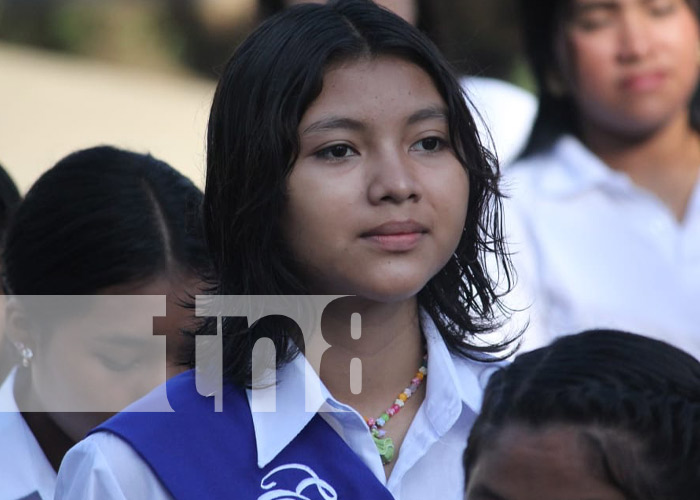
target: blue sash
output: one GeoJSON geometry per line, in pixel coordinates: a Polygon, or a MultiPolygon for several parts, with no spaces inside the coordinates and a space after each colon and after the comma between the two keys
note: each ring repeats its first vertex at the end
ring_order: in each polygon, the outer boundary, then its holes
{"type": "MultiPolygon", "coordinates": [[[[300,500],[390,500],[394,497],[331,427],[317,414],[301,432],[272,462],[262,469],[258,468],[254,428],[248,400],[244,390],[225,385],[222,412],[214,413],[213,400],[196,392],[194,372],[189,371],[166,382],[168,399],[175,413],[122,412],[96,428],[93,432],[107,431],[115,434],[128,443],[149,465],[164,486],[175,499],[300,500]]],[[[148,403],[149,396],[131,406],[131,410],[148,403]]]]}

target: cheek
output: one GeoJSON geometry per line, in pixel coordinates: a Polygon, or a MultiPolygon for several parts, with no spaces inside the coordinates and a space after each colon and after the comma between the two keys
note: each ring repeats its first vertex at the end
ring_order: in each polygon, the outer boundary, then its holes
{"type": "Polygon", "coordinates": [[[78,343],[72,343],[63,338],[61,342],[50,342],[52,348],[43,350],[36,356],[32,371],[32,377],[35,391],[48,411],[116,412],[142,396],[164,381],[166,369],[164,359],[148,358],[133,368],[123,372],[115,372],[105,367],[98,357],[78,343]]]}
{"type": "Polygon", "coordinates": [[[43,340],[40,347],[35,354],[32,364],[32,383],[35,391],[48,411],[69,411],[77,409],[83,400],[87,385],[95,382],[95,371],[91,369],[90,357],[84,352],[82,344],[71,339],[69,335],[63,335],[54,332],[50,340],[43,340]]]}
{"type": "Polygon", "coordinates": [[[435,271],[445,265],[454,253],[462,238],[467,215],[471,188],[467,172],[460,165],[446,175],[432,178],[429,185],[430,195],[434,209],[436,219],[440,223],[436,226],[437,248],[440,265],[435,271]]]}
{"type": "Polygon", "coordinates": [[[445,227],[459,240],[467,216],[470,193],[470,185],[468,173],[461,168],[457,169],[455,173],[433,188],[437,193],[436,197],[440,205],[439,210],[441,217],[445,223],[445,227]]]}
{"type": "Polygon", "coordinates": [[[315,172],[305,172],[296,175],[292,174],[289,181],[287,203],[282,223],[286,241],[297,260],[307,260],[320,250],[342,244],[343,232],[348,230],[347,225],[343,224],[353,212],[355,184],[351,179],[326,179],[323,183],[320,175],[310,175],[315,172]]]}
{"type": "Polygon", "coordinates": [[[683,72],[688,79],[692,81],[693,85],[697,82],[700,66],[700,34],[697,23],[694,19],[688,19],[680,26],[678,30],[668,30],[663,33],[667,40],[666,44],[674,50],[676,55],[676,60],[672,61],[677,71],[683,72]]]}
{"type": "Polygon", "coordinates": [[[568,44],[568,48],[564,56],[566,60],[561,63],[565,69],[565,78],[575,94],[583,95],[586,100],[597,100],[612,92],[612,87],[615,83],[614,55],[611,49],[613,42],[603,37],[592,39],[583,39],[579,37],[572,36],[568,44]]]}

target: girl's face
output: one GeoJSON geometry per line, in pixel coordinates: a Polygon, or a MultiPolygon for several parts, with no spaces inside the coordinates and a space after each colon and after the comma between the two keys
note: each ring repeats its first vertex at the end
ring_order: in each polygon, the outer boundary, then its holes
{"type": "Polygon", "coordinates": [[[194,311],[181,307],[181,301],[187,298],[187,292],[194,290],[192,279],[181,281],[160,276],[152,282],[111,287],[86,301],[72,300],[60,304],[64,309],[73,307],[76,313],[56,321],[47,337],[34,341],[34,356],[30,366],[33,391],[40,404],[50,412],[56,422],[72,439],[79,440],[89,430],[107,417],[144,395],[171,376],[182,370],[175,367],[172,359],[182,341],[181,329],[194,327],[194,311]]]}
{"type": "Polygon", "coordinates": [[[468,174],[458,160],[450,144],[446,105],[429,76],[418,66],[395,57],[379,57],[375,59],[348,62],[331,68],[325,73],[322,92],[306,111],[299,126],[300,152],[288,181],[288,203],[284,219],[285,237],[312,293],[354,295],[377,301],[390,302],[412,297],[445,265],[457,247],[465,222],[469,193],[468,174]]]}
{"type": "Polygon", "coordinates": [[[580,430],[574,427],[554,426],[540,430],[522,426],[511,425],[501,430],[496,439],[482,450],[471,473],[466,495],[467,500],[625,500],[625,495],[604,479],[604,465],[595,463],[589,444],[583,440],[580,430]]]}
{"type": "Polygon", "coordinates": [[[677,119],[687,121],[689,103],[698,83],[700,40],[697,17],[685,0],[572,0],[569,12],[557,42],[558,65],[566,86],[576,103],[584,130],[588,127],[627,137],[638,137],[652,133],[677,119]]]}

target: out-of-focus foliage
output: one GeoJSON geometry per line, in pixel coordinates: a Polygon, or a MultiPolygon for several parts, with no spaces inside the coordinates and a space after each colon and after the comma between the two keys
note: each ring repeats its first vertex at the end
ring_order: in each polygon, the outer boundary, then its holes
{"type": "MultiPolygon", "coordinates": [[[[119,62],[172,70],[183,69],[214,77],[240,40],[254,27],[256,16],[255,0],[0,0],[0,39],[119,62]]],[[[462,72],[509,79],[527,85],[527,76],[520,52],[514,0],[431,0],[431,16],[439,34],[436,42],[462,72]]]]}
{"type": "Polygon", "coordinates": [[[180,65],[180,56],[185,42],[179,31],[168,19],[169,14],[164,3],[158,1],[140,2],[125,0],[116,1],[96,0],[62,1],[40,0],[0,0],[0,39],[110,61],[122,62],[142,66],[151,66],[160,69],[177,69],[180,65]]]}

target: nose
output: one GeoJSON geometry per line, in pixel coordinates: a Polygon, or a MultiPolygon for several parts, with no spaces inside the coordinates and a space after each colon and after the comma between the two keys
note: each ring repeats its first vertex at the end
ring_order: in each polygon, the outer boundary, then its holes
{"type": "Polygon", "coordinates": [[[368,197],[370,202],[376,205],[384,203],[400,204],[408,201],[417,202],[422,198],[420,182],[418,181],[416,168],[421,168],[413,162],[408,154],[398,150],[391,150],[379,155],[368,163],[368,197]]]}
{"type": "Polygon", "coordinates": [[[623,63],[627,63],[636,62],[645,58],[652,52],[653,46],[653,34],[649,24],[649,20],[639,13],[630,13],[621,20],[619,29],[618,52],[618,60],[623,63]]]}

